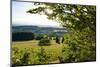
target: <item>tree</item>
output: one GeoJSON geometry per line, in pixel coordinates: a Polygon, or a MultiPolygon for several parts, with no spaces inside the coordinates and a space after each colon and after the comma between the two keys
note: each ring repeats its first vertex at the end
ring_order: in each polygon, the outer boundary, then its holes
{"type": "Polygon", "coordinates": [[[38,40],[40,40],[44,38],[42,34],[38,34],[40,35],[36,35],[35,39],[38,40]]]}
{"type": "Polygon", "coordinates": [[[87,32],[78,32],[80,33],[69,34],[65,35],[65,39],[64,43],[67,44],[67,47],[64,47],[62,50],[62,55],[63,53],[62,58],[64,59],[63,62],[75,62],[90,61],[95,61],[96,59],[96,50],[95,43],[92,41],[87,39],[87,32]]]}
{"type": "Polygon", "coordinates": [[[65,59],[61,62],[71,62],[86,61],[92,61],[96,60],[96,6],[79,5],[72,5],[60,4],[44,3],[37,3],[37,5],[43,5],[45,6],[40,6],[36,8],[31,9],[26,12],[33,14],[39,13],[37,14],[44,14],[48,16],[48,19],[53,20],[55,20],[61,24],[62,26],[67,28],[67,32],[68,31],[71,33],[67,35],[64,38],[64,43],[68,45],[67,46],[65,49],[64,47],[65,51],[62,50],[63,55],[62,58],[63,59],[65,59]],[[68,54],[65,54],[66,53],[68,54]]]}
{"type": "Polygon", "coordinates": [[[46,5],[44,6],[39,6],[39,7],[28,10],[27,12],[33,14],[39,13],[40,14],[44,14],[48,16],[48,20],[49,19],[55,20],[59,22],[65,27],[71,29],[79,30],[80,31],[86,29],[84,28],[89,28],[90,30],[95,32],[96,31],[95,27],[96,29],[96,7],[94,6],[80,5],[73,5],[59,4],[45,3],[37,3],[39,4],[34,3],[37,5],[46,5]],[[51,13],[48,12],[51,11],[51,13]]]}
{"type": "Polygon", "coordinates": [[[60,44],[60,40],[59,37],[56,37],[56,43],[60,44]]]}
{"type": "Polygon", "coordinates": [[[63,43],[64,42],[64,38],[63,36],[61,42],[63,43]]]}

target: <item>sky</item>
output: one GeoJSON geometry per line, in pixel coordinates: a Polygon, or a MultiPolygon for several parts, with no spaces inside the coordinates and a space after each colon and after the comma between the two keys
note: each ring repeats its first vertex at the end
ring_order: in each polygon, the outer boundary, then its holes
{"type": "Polygon", "coordinates": [[[76,4],[89,5],[96,5],[96,3],[97,5],[96,0],[19,0],[22,1],[32,1],[45,2],[49,2],[62,3],[72,4],[76,4]]]}
{"type": "Polygon", "coordinates": [[[15,25],[31,25],[44,26],[57,27],[61,27],[61,25],[59,23],[52,20],[48,20],[46,15],[33,14],[27,13],[25,12],[29,10],[29,9],[33,9],[32,8],[37,6],[33,5],[33,3],[22,2],[18,2],[12,1],[12,24],[15,25]]]}

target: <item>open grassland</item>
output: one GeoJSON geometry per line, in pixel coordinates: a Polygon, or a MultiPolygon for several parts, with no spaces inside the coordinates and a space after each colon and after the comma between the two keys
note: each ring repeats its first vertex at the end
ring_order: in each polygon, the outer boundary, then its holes
{"type": "Polygon", "coordinates": [[[29,54],[28,60],[27,64],[39,64],[54,63],[60,63],[58,57],[62,55],[62,47],[65,45],[55,43],[55,41],[51,41],[51,45],[49,46],[39,46],[38,43],[40,41],[36,40],[32,40],[30,41],[24,41],[12,42],[12,59],[13,61],[11,62],[16,63],[14,62],[18,63],[19,62],[20,64],[20,59],[21,59],[23,54],[26,52],[30,53],[29,54]],[[45,61],[45,63],[42,63],[38,61],[39,58],[38,53],[41,52],[41,48],[43,48],[43,53],[45,53],[45,56],[40,59],[45,58],[45,60],[43,62],[45,61]]]}

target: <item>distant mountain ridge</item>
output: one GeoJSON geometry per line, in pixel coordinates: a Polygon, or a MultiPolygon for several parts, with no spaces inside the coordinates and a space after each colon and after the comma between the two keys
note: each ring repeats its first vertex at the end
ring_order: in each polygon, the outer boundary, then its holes
{"type": "Polygon", "coordinates": [[[50,27],[36,26],[26,25],[22,25],[24,26],[12,26],[12,32],[31,32],[35,34],[49,34],[56,33],[58,35],[62,35],[68,32],[66,30],[65,28],[60,28],[50,27]]]}

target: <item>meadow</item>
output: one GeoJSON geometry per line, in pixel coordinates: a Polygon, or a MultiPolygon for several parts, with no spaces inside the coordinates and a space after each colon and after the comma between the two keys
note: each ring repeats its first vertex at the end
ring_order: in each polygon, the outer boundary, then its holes
{"type": "Polygon", "coordinates": [[[12,64],[19,65],[35,64],[43,64],[56,63],[60,63],[59,58],[60,56],[61,58],[62,52],[62,48],[67,45],[62,44],[58,44],[54,41],[56,40],[51,40],[51,45],[47,46],[40,46],[38,45],[39,41],[40,40],[31,40],[29,41],[22,41],[12,42],[12,64]]]}

